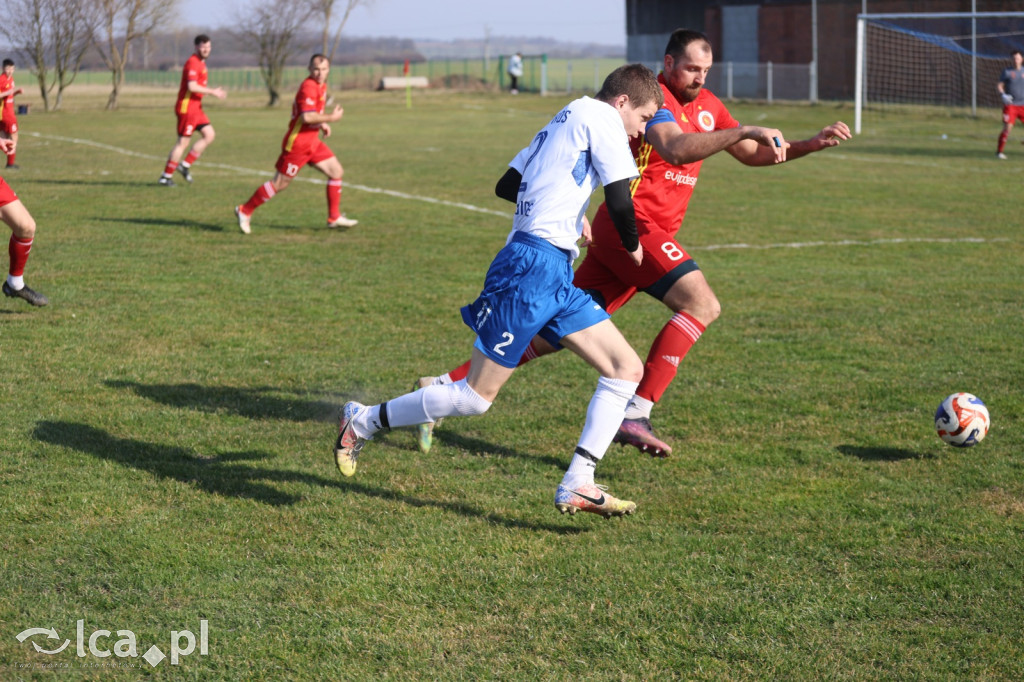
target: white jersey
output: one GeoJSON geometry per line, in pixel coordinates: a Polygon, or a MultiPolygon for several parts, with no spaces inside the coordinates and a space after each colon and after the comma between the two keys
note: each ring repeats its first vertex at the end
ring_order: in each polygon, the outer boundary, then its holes
{"type": "Polygon", "coordinates": [[[515,232],[524,232],[546,240],[555,246],[571,253],[574,260],[579,253],[577,243],[582,231],[582,221],[595,188],[639,176],[621,117],[612,105],[585,96],[570,103],[539,132],[528,147],[519,152],[509,165],[522,175],[510,241],[515,232]]]}

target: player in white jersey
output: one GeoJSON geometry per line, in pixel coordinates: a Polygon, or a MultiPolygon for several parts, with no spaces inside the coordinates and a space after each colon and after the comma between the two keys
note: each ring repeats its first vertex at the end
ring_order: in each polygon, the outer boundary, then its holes
{"type": "Polygon", "coordinates": [[[615,498],[594,483],[594,469],[607,450],[642,375],[643,363],[600,306],[586,293],[573,286],[572,262],[579,253],[577,240],[589,243],[590,232],[585,214],[591,193],[603,184],[606,200],[621,241],[638,266],[642,261],[628,181],[639,175],[627,139],[640,135],[663,102],[663,94],[651,70],[634,63],[614,70],[594,99],[583,97],[564,107],[513,160],[495,188],[496,195],[517,203],[513,227],[505,246],[490,265],[481,296],[461,310],[464,321],[477,335],[467,378],[451,384],[424,388],[375,406],[349,402],[343,408],[334,450],[336,463],[343,476],[353,476],[362,445],[381,429],[422,424],[450,416],[483,414],[515,368],[536,333],[577,353],[601,374],[575,454],[554,498],[560,512],[588,511],[610,517],[634,513],[636,504],[615,498]]]}

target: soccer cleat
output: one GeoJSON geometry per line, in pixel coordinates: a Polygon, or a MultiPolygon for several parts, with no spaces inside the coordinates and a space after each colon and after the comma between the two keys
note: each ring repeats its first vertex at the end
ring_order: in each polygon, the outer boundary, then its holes
{"type": "MultiPolygon", "coordinates": [[[[429,453],[432,446],[432,435],[433,429],[443,421],[443,417],[433,422],[429,422],[417,425],[417,436],[419,449],[425,454],[429,453]]],[[[424,388],[432,384],[434,377],[422,377],[414,383],[414,391],[424,388]]]]}
{"type": "Polygon", "coordinates": [[[1008,158],[1005,153],[1001,152],[997,152],[996,157],[1001,160],[1005,160],[1008,158]]]}
{"type": "Polygon", "coordinates": [[[341,474],[347,477],[353,476],[356,470],[358,456],[366,441],[355,434],[351,421],[365,406],[360,403],[352,401],[345,404],[339,416],[339,434],[334,449],[334,453],[336,464],[341,474]]]}
{"type": "Polygon", "coordinates": [[[358,220],[354,219],[350,219],[345,216],[345,214],[341,214],[339,217],[333,220],[328,220],[327,225],[328,228],[347,228],[352,227],[358,224],[358,220]]]}
{"type": "Polygon", "coordinates": [[[621,516],[634,514],[637,505],[631,501],[618,499],[608,493],[606,487],[594,484],[588,484],[573,490],[560,484],[557,488],[554,503],[556,508],[563,514],[575,515],[577,511],[583,511],[601,515],[609,519],[614,516],[621,516]]]}
{"type": "Polygon", "coordinates": [[[176,170],[182,175],[186,182],[191,183],[193,182],[193,178],[190,172],[190,167],[179,165],[176,170]]]}
{"type": "Polygon", "coordinates": [[[653,457],[668,457],[672,451],[671,447],[656,437],[649,419],[645,418],[637,419],[624,419],[612,441],[624,445],[631,445],[649,454],[653,457]]]}
{"type": "Polygon", "coordinates": [[[244,213],[241,206],[235,206],[234,211],[238,221],[238,226],[242,233],[247,234],[251,234],[250,218],[251,216],[244,213]]]}
{"type": "Polygon", "coordinates": [[[169,187],[174,187],[175,183],[171,177],[161,176],[158,181],[158,185],[169,187]]]}
{"type": "Polygon", "coordinates": [[[39,307],[48,305],[48,298],[44,295],[31,289],[27,286],[24,286],[20,289],[16,290],[11,287],[8,282],[4,281],[2,285],[2,291],[5,296],[22,298],[32,305],[39,307]]]}
{"type": "Polygon", "coordinates": [[[20,166],[16,164],[8,164],[6,167],[7,170],[16,170],[20,169],[20,166]]]}

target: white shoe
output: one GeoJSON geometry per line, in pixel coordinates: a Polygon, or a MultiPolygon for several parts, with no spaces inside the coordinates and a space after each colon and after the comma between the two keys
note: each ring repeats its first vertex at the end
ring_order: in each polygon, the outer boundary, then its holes
{"type": "Polygon", "coordinates": [[[996,154],[996,157],[1001,160],[1005,160],[1008,158],[1005,153],[1000,152],[996,154]]]}
{"type": "Polygon", "coordinates": [[[352,227],[358,224],[358,220],[354,219],[350,219],[345,216],[345,214],[341,214],[339,217],[332,221],[328,221],[327,226],[329,228],[345,228],[352,227]]]}
{"type": "Polygon", "coordinates": [[[234,211],[238,221],[238,225],[242,233],[247,234],[251,234],[250,220],[250,216],[241,211],[242,206],[236,206],[234,211]]]}

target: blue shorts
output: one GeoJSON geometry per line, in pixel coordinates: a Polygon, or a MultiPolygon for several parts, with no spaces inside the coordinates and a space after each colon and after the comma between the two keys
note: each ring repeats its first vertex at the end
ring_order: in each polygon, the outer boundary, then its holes
{"type": "Polygon", "coordinates": [[[475,301],[461,309],[463,321],[479,335],[474,346],[499,365],[515,369],[533,337],[538,334],[556,347],[563,337],[590,327],[610,317],[588,294],[573,285],[572,261],[569,253],[552,245],[549,241],[524,233],[516,233],[511,240],[497,255],[488,270],[483,291],[475,301]]]}

